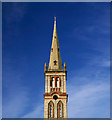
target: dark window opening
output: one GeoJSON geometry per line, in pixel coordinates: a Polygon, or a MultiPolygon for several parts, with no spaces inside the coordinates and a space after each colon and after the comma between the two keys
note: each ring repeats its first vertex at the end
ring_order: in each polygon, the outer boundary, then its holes
{"type": "Polygon", "coordinates": [[[52,87],[52,80],[50,80],[50,87],[52,87]]]}
{"type": "Polygon", "coordinates": [[[54,94],[53,99],[57,100],[58,98],[56,94],[55,96],[54,94]]]}
{"type": "Polygon", "coordinates": [[[59,105],[59,117],[62,117],[61,105],[59,105]]]}
{"type": "Polygon", "coordinates": [[[50,117],[52,117],[52,105],[50,105],[50,117]]]}

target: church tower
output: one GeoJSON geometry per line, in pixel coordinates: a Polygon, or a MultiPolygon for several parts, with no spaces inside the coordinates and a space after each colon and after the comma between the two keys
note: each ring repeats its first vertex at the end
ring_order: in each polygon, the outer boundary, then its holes
{"type": "Polygon", "coordinates": [[[67,118],[67,98],[68,96],[66,92],[66,80],[67,74],[66,63],[64,63],[64,68],[62,68],[62,64],[60,52],[58,39],[56,27],[56,16],[54,19],[54,26],[52,42],[50,57],[48,68],[47,67],[47,63],[45,63],[44,71],[45,77],[45,86],[44,103],[44,118],[67,118]]]}

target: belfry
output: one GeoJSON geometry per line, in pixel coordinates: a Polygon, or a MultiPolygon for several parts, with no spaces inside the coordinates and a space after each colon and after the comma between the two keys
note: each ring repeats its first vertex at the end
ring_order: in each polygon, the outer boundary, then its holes
{"type": "Polygon", "coordinates": [[[66,80],[67,74],[66,63],[64,63],[64,69],[62,66],[62,62],[60,52],[58,39],[56,25],[56,16],[54,19],[54,26],[52,42],[50,57],[49,64],[47,68],[47,63],[45,63],[44,71],[45,77],[45,86],[44,103],[44,118],[67,118],[67,100],[68,96],[66,92],[66,80]]]}

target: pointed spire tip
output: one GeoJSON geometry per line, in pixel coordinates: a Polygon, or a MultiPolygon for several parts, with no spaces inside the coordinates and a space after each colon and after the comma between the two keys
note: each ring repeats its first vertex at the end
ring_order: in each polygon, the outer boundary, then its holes
{"type": "Polygon", "coordinates": [[[54,21],[56,21],[56,15],[54,18],[54,21]]]}

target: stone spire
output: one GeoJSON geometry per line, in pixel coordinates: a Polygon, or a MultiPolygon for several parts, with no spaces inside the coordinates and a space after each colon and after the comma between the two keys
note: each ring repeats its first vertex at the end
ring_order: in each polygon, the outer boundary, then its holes
{"type": "Polygon", "coordinates": [[[56,26],[56,17],[54,17],[54,27],[53,34],[52,43],[50,57],[49,65],[49,69],[47,70],[61,70],[62,68],[62,63],[60,54],[59,45],[57,33],[56,26]]]}

